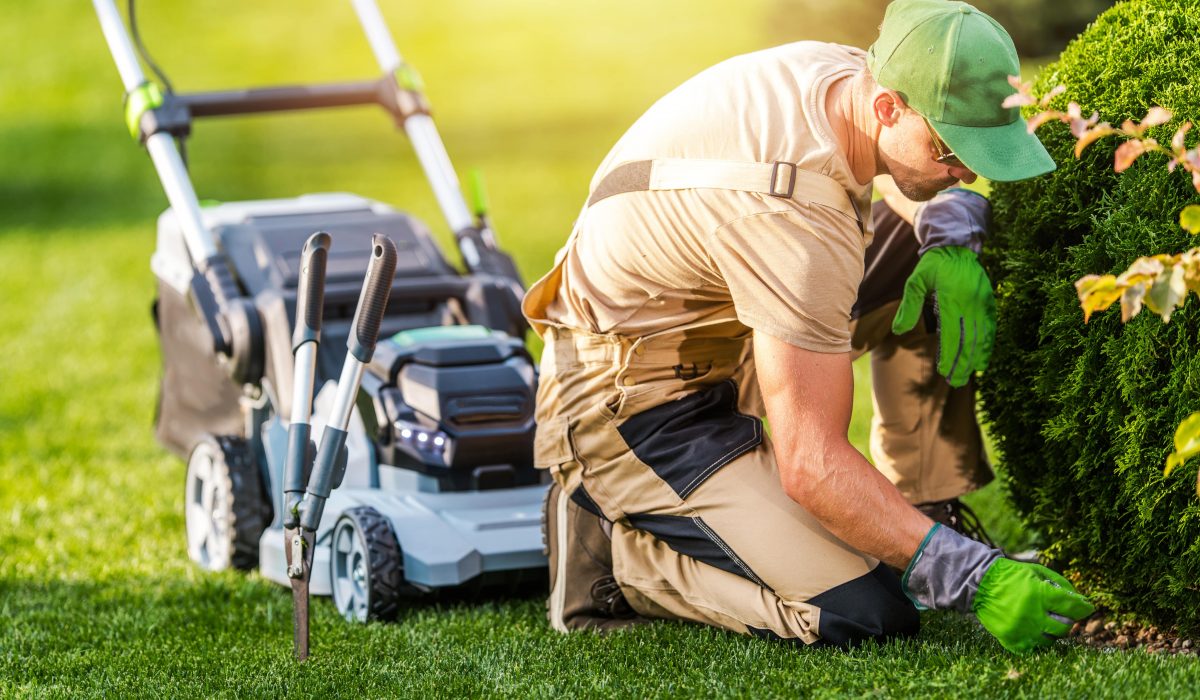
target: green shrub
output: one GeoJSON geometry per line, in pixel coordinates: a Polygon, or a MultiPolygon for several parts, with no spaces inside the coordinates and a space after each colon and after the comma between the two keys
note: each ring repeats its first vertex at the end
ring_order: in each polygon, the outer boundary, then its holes
{"type": "MultiPolygon", "coordinates": [[[[1021,56],[1027,58],[1050,56],[1057,53],[1097,14],[1113,5],[1115,0],[966,0],[970,4],[993,17],[1009,32],[1021,56]]],[[[775,0],[770,8],[768,30],[773,38],[781,43],[801,39],[812,39],[844,43],[865,48],[875,40],[884,11],[891,0],[842,0],[836,3],[825,0],[775,0]]]]}
{"type": "MultiPolygon", "coordinates": [[[[1195,489],[1195,461],[1164,479],[1162,471],[1176,425],[1200,405],[1200,303],[1191,298],[1167,324],[1148,312],[1123,325],[1116,308],[1096,315],[1085,325],[1072,282],[1085,274],[1121,273],[1139,255],[1182,252],[1198,242],[1178,227],[1178,210],[1199,198],[1186,173],[1168,173],[1162,156],[1145,156],[1122,174],[1113,173],[1113,153],[1119,139],[1103,139],[1074,159],[1074,140],[1065,125],[1054,123],[1038,131],[1060,167],[1052,175],[1021,183],[996,184],[992,189],[995,229],[984,256],[997,286],[999,327],[994,359],[981,385],[983,405],[1013,500],[1044,539],[1049,555],[1076,573],[1101,602],[1192,633],[1200,632],[1200,508],[1195,489]]],[[[1060,83],[1068,88],[1051,106],[1062,110],[1072,100],[1112,123],[1142,118],[1153,104],[1169,108],[1176,118],[1149,133],[1165,143],[1184,120],[1200,121],[1200,0],[1130,0],[1104,13],[1035,79],[1035,93],[1044,94],[1060,83]]]]}

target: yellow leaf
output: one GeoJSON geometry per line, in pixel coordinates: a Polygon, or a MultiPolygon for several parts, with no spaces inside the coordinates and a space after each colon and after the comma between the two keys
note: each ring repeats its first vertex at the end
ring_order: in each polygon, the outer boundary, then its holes
{"type": "Polygon", "coordinates": [[[1143,305],[1143,301],[1147,288],[1145,283],[1133,285],[1125,289],[1121,296],[1122,323],[1126,323],[1138,314],[1141,310],[1143,305]]]}
{"type": "Polygon", "coordinates": [[[1132,285],[1152,280],[1162,273],[1165,263],[1169,262],[1169,256],[1157,255],[1155,256],[1146,256],[1136,259],[1127,270],[1120,275],[1117,280],[1117,285],[1132,285]]]}
{"type": "Polygon", "coordinates": [[[1200,296],[1200,248],[1194,248],[1180,255],[1180,264],[1185,270],[1185,282],[1189,290],[1200,296]]]}
{"type": "Polygon", "coordinates": [[[1187,294],[1187,289],[1184,278],[1184,267],[1176,265],[1172,265],[1164,268],[1163,272],[1155,279],[1145,298],[1145,304],[1152,311],[1160,315],[1164,322],[1169,322],[1171,315],[1187,294]]]}
{"type": "Polygon", "coordinates": [[[1200,205],[1192,204],[1183,208],[1180,213],[1180,226],[1193,235],[1200,233],[1200,205]]]}
{"type": "Polygon", "coordinates": [[[1177,428],[1174,438],[1175,451],[1167,458],[1164,476],[1168,476],[1174,468],[1183,464],[1190,458],[1200,454],[1200,410],[1185,418],[1177,428]]]}
{"type": "Polygon", "coordinates": [[[1098,276],[1094,275],[1088,275],[1078,280],[1075,284],[1082,309],[1085,315],[1085,324],[1089,320],[1092,313],[1104,310],[1120,299],[1123,290],[1117,286],[1116,279],[1113,275],[1098,276]]]}

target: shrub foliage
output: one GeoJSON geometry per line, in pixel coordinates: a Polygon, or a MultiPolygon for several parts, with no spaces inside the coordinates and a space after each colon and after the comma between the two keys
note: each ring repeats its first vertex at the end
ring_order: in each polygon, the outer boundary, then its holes
{"type": "MultiPolygon", "coordinates": [[[[972,5],[996,19],[1010,34],[1021,56],[1028,58],[1056,55],[1098,13],[1112,6],[1115,0],[1074,0],[1070,2],[1059,0],[966,0],[972,5]]],[[[769,32],[780,42],[811,39],[844,43],[865,48],[877,38],[879,25],[890,0],[774,0],[769,17],[769,32]]]]}
{"type": "MultiPolygon", "coordinates": [[[[1123,325],[1117,310],[1096,314],[1085,324],[1073,282],[1085,274],[1121,273],[1140,255],[1181,252],[1197,244],[1178,224],[1178,211],[1199,198],[1187,175],[1168,172],[1160,155],[1144,156],[1122,175],[1112,172],[1117,139],[1103,139],[1074,159],[1074,140],[1065,124],[1050,124],[1038,131],[1060,167],[1051,175],[1020,183],[997,183],[993,188],[994,232],[984,255],[997,288],[999,325],[994,358],[981,384],[983,405],[1014,502],[1044,539],[1048,554],[1074,572],[1101,602],[1192,633],[1200,632],[1200,503],[1196,499],[1194,462],[1164,478],[1163,465],[1177,424],[1200,406],[1200,302],[1192,298],[1166,323],[1146,313],[1123,325]]],[[[1165,144],[1183,120],[1200,121],[1200,0],[1130,0],[1104,13],[1035,79],[1035,93],[1044,94],[1060,83],[1068,88],[1052,105],[1059,110],[1073,100],[1111,123],[1141,119],[1154,104],[1171,109],[1175,119],[1148,132],[1165,144]]]]}

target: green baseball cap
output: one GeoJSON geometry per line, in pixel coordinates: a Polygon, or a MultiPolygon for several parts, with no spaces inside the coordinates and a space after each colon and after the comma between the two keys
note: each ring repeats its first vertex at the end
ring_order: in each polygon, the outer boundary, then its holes
{"type": "Polygon", "coordinates": [[[1051,172],[1057,166],[1037,137],[1029,133],[1018,109],[1001,107],[1003,100],[1014,92],[1007,78],[1020,73],[1016,49],[1006,30],[990,16],[963,2],[944,0],[896,0],[887,7],[878,40],[868,50],[867,67],[879,85],[899,92],[907,104],[928,120],[936,132],[968,169],[993,181],[1018,181],[1051,172]]]}

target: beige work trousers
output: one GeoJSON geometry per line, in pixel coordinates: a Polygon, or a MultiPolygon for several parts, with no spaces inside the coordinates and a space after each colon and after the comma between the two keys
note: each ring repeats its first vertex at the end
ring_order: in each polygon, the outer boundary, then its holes
{"type": "MultiPolygon", "coordinates": [[[[535,463],[549,470],[571,499],[612,524],[613,573],[632,608],[644,616],[700,622],[741,633],[805,644],[822,642],[843,645],[916,632],[917,613],[890,568],[841,542],[783,492],[770,438],[763,431],[762,408],[748,334],[729,338],[728,327],[699,327],[668,335],[633,338],[558,327],[538,315],[540,304],[526,301],[526,311],[545,339],[538,395],[535,463]]],[[[935,372],[936,337],[921,326],[904,336],[891,335],[890,324],[898,295],[868,287],[860,297],[880,301],[859,311],[853,334],[855,353],[871,352],[875,401],[871,448],[876,464],[912,502],[954,497],[990,479],[974,417],[973,387],[953,390],[935,372]]],[[[886,266],[887,275],[872,277],[870,264],[865,282],[908,274],[886,266]]],[[[915,245],[910,263],[893,250],[901,268],[915,265],[915,245]]],[[[535,286],[530,299],[545,298],[535,286]]]]}

